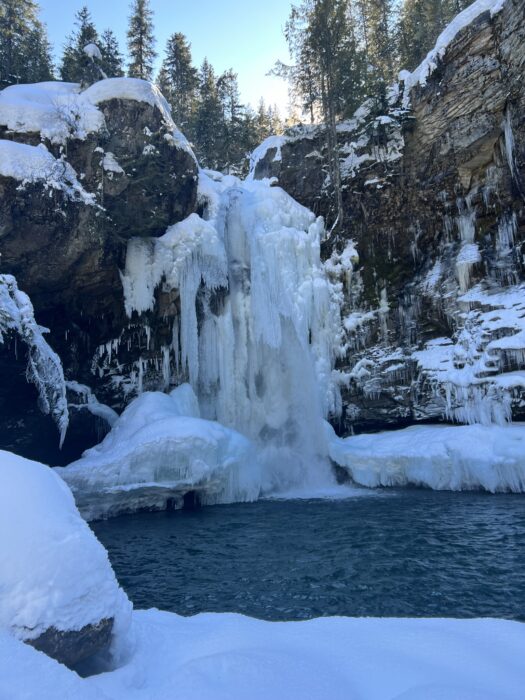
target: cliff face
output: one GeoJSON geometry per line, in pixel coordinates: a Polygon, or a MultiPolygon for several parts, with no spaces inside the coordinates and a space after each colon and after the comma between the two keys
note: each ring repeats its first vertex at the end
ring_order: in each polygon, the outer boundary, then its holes
{"type": "MultiPolygon", "coordinates": [[[[431,59],[390,93],[385,108],[369,100],[339,129],[345,217],[342,231],[323,243],[326,271],[339,286],[344,320],[336,371],[343,397],[342,432],[402,426],[416,421],[448,419],[463,422],[500,422],[525,415],[525,289],[523,285],[525,161],[525,92],[521,81],[525,59],[525,21],[522,0],[509,0],[496,12],[472,13],[431,59]]],[[[51,329],[46,339],[62,360],[70,405],[68,433],[61,453],[52,419],[37,409],[38,390],[24,379],[28,350],[9,330],[0,346],[0,447],[51,463],[65,465],[102,437],[115,415],[92,396],[120,412],[142,390],[163,390],[187,380],[177,332],[182,328],[179,289],[158,279],[156,238],[200,208],[208,219],[218,194],[205,190],[216,175],[202,176],[198,201],[198,167],[187,143],[172,122],[163,99],[153,86],[139,81],[118,79],[102,81],[81,93],[77,86],[57,83],[9,88],[0,93],[0,273],[15,276],[19,287],[32,298],[35,321],[51,329]]],[[[325,139],[322,127],[297,127],[283,137],[274,137],[254,152],[252,178],[274,177],[294,198],[331,221],[331,198],[326,184],[325,139]]],[[[229,290],[221,285],[206,289],[196,283],[196,322],[200,329],[208,312],[220,314],[229,290]]],[[[488,6],[488,0],[477,0],[476,7],[488,6]]],[[[217,191],[226,186],[217,175],[217,191]]]]}
{"type": "MultiPolygon", "coordinates": [[[[0,231],[1,271],[15,276],[21,289],[31,297],[38,322],[51,330],[46,339],[62,359],[66,377],[99,388],[100,374],[93,371],[93,357],[97,347],[115,338],[130,336],[135,331],[125,313],[123,291],[119,272],[125,265],[127,241],[131,236],[160,236],[169,225],[185,218],[196,208],[197,165],[189,146],[171,122],[162,97],[147,82],[113,79],[98,84],[79,94],[77,86],[64,84],[17,86],[0,93],[0,231]]],[[[0,349],[0,384],[3,390],[0,411],[0,446],[48,461],[65,463],[78,455],[80,449],[99,440],[107,426],[85,411],[73,411],[63,452],[59,453],[56,432],[51,420],[36,408],[36,389],[24,381],[25,350],[15,353],[16,339],[11,335],[0,349]]],[[[139,343],[130,343],[125,357],[129,365],[138,360],[142,351],[139,343]]],[[[118,405],[118,392],[108,391],[103,398],[118,405]]],[[[69,399],[80,405],[85,397],[72,393],[69,399]]]]}
{"type": "MultiPolygon", "coordinates": [[[[355,263],[343,276],[346,341],[339,364],[345,408],[342,430],[369,429],[443,417],[467,422],[503,420],[524,415],[524,363],[525,289],[523,285],[525,159],[525,92],[522,79],[525,60],[525,14],[522,0],[508,0],[498,13],[483,12],[456,33],[423,86],[411,75],[390,95],[388,108],[381,114],[373,103],[366,103],[350,121],[339,126],[345,219],[342,235],[330,238],[324,245],[330,267],[341,274],[345,245],[355,263]]],[[[326,190],[323,128],[301,127],[260,149],[253,177],[274,177],[295,198],[330,219],[330,198],[326,190]]]]}

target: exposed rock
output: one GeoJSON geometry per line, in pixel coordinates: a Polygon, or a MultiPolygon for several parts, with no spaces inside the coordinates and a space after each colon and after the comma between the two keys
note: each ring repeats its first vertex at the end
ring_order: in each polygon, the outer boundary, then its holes
{"type": "Polygon", "coordinates": [[[91,657],[95,654],[109,648],[114,619],[104,619],[97,623],[88,625],[77,631],[61,631],[51,627],[37,638],[28,640],[26,643],[71,668],[91,657]]]}
{"type": "MultiPolygon", "coordinates": [[[[172,224],[183,219],[195,209],[197,189],[197,164],[190,149],[173,132],[174,128],[155,93],[150,101],[120,98],[107,99],[103,92],[91,109],[99,109],[99,119],[83,118],[92,130],[78,126],[79,117],[65,111],[68,105],[62,106],[66,126],[72,135],[64,140],[61,130],[40,133],[14,130],[0,124],[0,138],[35,146],[42,142],[57,159],[57,169],[71,166],[78,179],[81,194],[62,187],[49,177],[30,181],[0,175],[0,271],[15,275],[20,288],[32,298],[37,321],[51,330],[47,340],[61,358],[67,378],[81,381],[99,390],[92,366],[97,347],[116,338],[130,338],[135,333],[125,313],[119,272],[125,265],[127,239],[133,236],[159,236],[172,224]]],[[[83,441],[60,454],[55,430],[50,422],[39,418],[25,399],[29,393],[12,345],[0,346],[2,372],[21,409],[20,415],[0,411],[0,446],[11,447],[15,442],[23,453],[35,458],[60,464],[70,461],[89,445],[83,441]],[[31,412],[39,422],[39,444],[27,449],[31,412]]],[[[144,355],[139,343],[131,342],[126,352],[130,367],[144,355]]],[[[122,393],[109,388],[101,397],[122,409],[122,393]]],[[[145,83],[142,92],[155,91],[145,83]]],[[[29,125],[32,114],[30,109],[27,113],[29,125]]]]}

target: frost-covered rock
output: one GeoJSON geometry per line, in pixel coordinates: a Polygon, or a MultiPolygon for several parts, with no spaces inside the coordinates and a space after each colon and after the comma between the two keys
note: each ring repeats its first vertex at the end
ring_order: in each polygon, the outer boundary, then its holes
{"type": "Polygon", "coordinates": [[[64,377],[61,360],[47,343],[43,336],[44,329],[36,323],[32,304],[28,296],[20,290],[14,277],[10,275],[0,275],[0,345],[4,345],[9,336],[13,335],[25,345],[27,353],[27,379],[35,385],[38,391],[41,411],[52,415],[60,433],[60,444],[63,443],[68,426],[69,418],[64,377]]]}
{"type": "Polygon", "coordinates": [[[330,456],[335,463],[344,468],[355,482],[366,487],[414,485],[423,486],[438,490],[467,490],[480,489],[492,492],[510,492],[521,493],[525,491],[525,424],[517,424],[503,427],[475,425],[455,426],[436,425],[414,426],[401,430],[371,434],[363,434],[342,439],[335,436],[332,428],[326,423],[330,456]]]}
{"type": "Polygon", "coordinates": [[[254,447],[245,437],[214,422],[200,419],[197,400],[190,386],[185,383],[167,395],[157,392],[146,392],[130,403],[101,444],[87,451],[80,460],[64,468],[57,468],[57,472],[70,486],[75,496],[78,507],[87,519],[106,517],[142,509],[164,509],[170,504],[174,507],[181,507],[185,493],[195,492],[202,503],[211,503],[255,500],[260,493],[261,477],[254,447]]]}
{"type": "Polygon", "coordinates": [[[10,633],[66,663],[73,664],[109,644],[113,625],[123,631],[129,622],[130,604],[117,582],[105,551],[79,514],[70,491],[64,482],[49,468],[7,452],[0,451],[0,628],[10,633]]]}

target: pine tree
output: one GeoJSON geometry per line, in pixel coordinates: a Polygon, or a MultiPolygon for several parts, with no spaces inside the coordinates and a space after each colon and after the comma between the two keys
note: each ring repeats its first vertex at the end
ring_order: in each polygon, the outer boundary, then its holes
{"type": "Polygon", "coordinates": [[[397,38],[399,49],[400,67],[410,70],[415,69],[433,47],[439,35],[450,21],[460,12],[470,4],[470,0],[404,0],[401,10],[397,30],[397,38]]]}
{"type": "Polygon", "coordinates": [[[153,73],[153,66],[154,60],[157,55],[154,48],[155,44],[155,39],[153,31],[153,13],[149,5],[149,0],[133,0],[131,7],[132,13],[129,19],[129,25],[127,34],[128,42],[128,48],[131,60],[129,64],[128,71],[128,76],[151,81],[153,73]]]}
{"type": "Polygon", "coordinates": [[[101,36],[99,47],[102,56],[101,67],[105,74],[109,77],[121,77],[124,75],[123,64],[123,58],[119,48],[118,41],[115,35],[111,29],[106,29],[101,36]]]}
{"type": "Polygon", "coordinates": [[[172,115],[175,122],[184,132],[188,132],[195,109],[197,88],[199,84],[197,71],[192,64],[191,47],[185,36],[181,33],[175,33],[167,40],[166,53],[157,82],[168,100],[172,108],[172,115]]]}
{"type": "Polygon", "coordinates": [[[214,69],[205,57],[199,73],[198,104],[194,127],[195,145],[200,162],[207,167],[217,169],[220,165],[221,136],[223,132],[223,113],[217,87],[217,82],[214,69]]]}
{"type": "Polygon", "coordinates": [[[38,4],[32,0],[1,0],[0,5],[0,87],[15,83],[48,80],[52,78],[53,70],[50,47],[45,27],[38,19],[38,4]]]}
{"type": "Polygon", "coordinates": [[[86,86],[102,77],[92,58],[85,53],[85,47],[90,44],[98,45],[99,37],[87,6],[83,6],[76,14],[76,30],[69,35],[64,49],[60,71],[62,79],[67,82],[77,82],[86,86]]]}
{"type": "Polygon", "coordinates": [[[222,107],[222,114],[223,134],[220,152],[220,168],[229,172],[237,168],[246,155],[243,139],[243,119],[244,107],[241,103],[237,75],[231,68],[222,74],[217,81],[217,86],[220,103],[222,107]]]}

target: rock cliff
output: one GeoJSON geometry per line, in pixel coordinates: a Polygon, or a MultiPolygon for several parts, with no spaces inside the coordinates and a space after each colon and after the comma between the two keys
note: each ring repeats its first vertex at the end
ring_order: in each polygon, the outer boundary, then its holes
{"type": "MultiPolygon", "coordinates": [[[[525,9],[522,0],[509,0],[498,11],[481,11],[489,3],[474,3],[469,14],[445,32],[446,46],[440,45],[413,75],[402,74],[400,85],[392,89],[386,106],[367,101],[351,120],[338,126],[345,216],[343,232],[324,242],[324,255],[344,286],[344,321],[346,339],[339,365],[345,411],[341,430],[368,430],[442,418],[470,422],[499,422],[524,416],[525,356],[525,288],[523,284],[523,244],[525,229],[525,91],[522,84],[525,59],[525,9]],[[354,261],[345,268],[345,257],[354,261]]],[[[304,204],[332,220],[330,191],[327,185],[323,127],[298,127],[260,147],[253,163],[252,177],[275,177],[283,188],[304,204]]]]}

